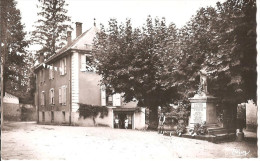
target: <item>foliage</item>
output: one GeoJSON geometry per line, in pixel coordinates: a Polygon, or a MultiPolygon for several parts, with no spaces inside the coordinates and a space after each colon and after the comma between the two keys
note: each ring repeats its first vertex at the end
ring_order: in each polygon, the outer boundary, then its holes
{"type": "Polygon", "coordinates": [[[4,90],[10,93],[23,99],[28,99],[32,100],[32,94],[34,90],[30,83],[31,71],[31,55],[26,51],[26,47],[30,44],[25,38],[26,34],[24,31],[24,26],[21,22],[21,17],[20,10],[16,8],[16,2],[13,0],[2,0],[1,3],[1,12],[0,21],[1,25],[0,30],[1,35],[0,38],[0,42],[4,44],[1,45],[1,55],[2,63],[4,59],[4,69],[4,90]]]}
{"type": "Polygon", "coordinates": [[[113,88],[115,92],[119,93],[123,92],[126,101],[130,101],[135,98],[140,106],[147,106],[151,111],[149,118],[157,122],[157,107],[166,105],[180,99],[187,102],[189,97],[193,97],[198,88],[199,80],[199,72],[202,68],[209,73],[208,84],[208,89],[209,93],[221,99],[220,106],[230,109],[234,119],[237,104],[252,99],[256,100],[256,79],[257,75],[256,66],[256,4],[255,0],[228,0],[223,3],[217,3],[216,7],[211,7],[201,8],[184,27],[178,30],[173,24],[166,26],[164,18],[154,20],[149,16],[143,28],[132,28],[130,19],[124,24],[118,25],[115,19],[109,20],[109,27],[107,31],[101,25],[101,32],[99,33],[95,42],[93,53],[98,71],[103,77],[102,83],[113,88]]]}
{"type": "Polygon", "coordinates": [[[203,135],[207,134],[207,127],[205,126],[206,122],[205,122],[201,124],[198,123],[194,125],[194,128],[189,130],[190,135],[194,136],[195,135],[203,135]]]}
{"type": "Polygon", "coordinates": [[[33,116],[35,115],[36,117],[36,110],[33,108],[27,108],[23,106],[21,108],[21,121],[34,121],[35,119],[33,116]]]}
{"type": "Polygon", "coordinates": [[[183,120],[185,123],[187,125],[190,114],[190,104],[183,103],[179,103],[179,105],[175,108],[171,106],[168,108],[163,107],[162,109],[167,117],[174,117],[178,120],[183,120]]]}
{"type": "Polygon", "coordinates": [[[105,118],[103,117],[108,115],[108,111],[107,107],[103,106],[98,106],[83,104],[79,104],[79,110],[78,108],[79,116],[85,118],[83,119],[90,117],[96,118],[100,113],[100,118],[105,118]]]}
{"type": "Polygon", "coordinates": [[[62,48],[65,44],[64,42],[66,39],[66,33],[67,29],[72,29],[69,23],[71,19],[66,15],[67,11],[64,7],[68,6],[65,1],[66,0],[37,0],[40,2],[37,6],[37,8],[41,10],[38,13],[39,19],[36,21],[37,25],[36,24],[35,29],[32,33],[32,42],[39,45],[43,48],[39,51],[45,53],[45,57],[48,58],[56,53],[57,50],[62,48]]]}
{"type": "Polygon", "coordinates": [[[165,62],[161,59],[164,52],[161,47],[167,44],[167,40],[171,37],[175,38],[176,29],[174,25],[167,27],[165,24],[165,19],[160,20],[156,18],[153,24],[153,19],[149,16],[146,21],[146,24],[143,26],[142,30],[138,28],[133,29],[131,25],[131,21],[127,20],[125,24],[118,25],[116,19],[111,19],[109,22],[109,27],[107,32],[102,25],[101,27],[101,31],[98,35],[94,46],[93,53],[98,71],[103,77],[102,83],[113,88],[115,93],[124,93],[125,101],[128,102],[134,99],[138,99],[138,105],[141,106],[149,107],[150,111],[149,119],[154,121],[157,120],[157,107],[160,105],[164,105],[172,101],[172,99],[177,98],[177,87],[170,84],[166,81],[169,77],[169,72],[164,71],[163,67],[165,62]]]}
{"type": "Polygon", "coordinates": [[[179,67],[179,71],[183,71],[184,75],[189,81],[184,83],[187,92],[196,88],[196,84],[198,84],[198,71],[203,68],[207,70],[210,74],[210,78],[209,93],[210,93],[220,98],[224,104],[226,103],[233,104],[234,106],[242,101],[246,101],[251,98],[256,99],[256,17],[256,8],[255,1],[251,0],[247,1],[237,0],[229,0],[221,4],[222,3],[218,3],[216,8],[209,7],[200,9],[187,25],[180,30],[181,49],[184,54],[184,59],[179,67]]]}
{"type": "Polygon", "coordinates": [[[186,132],[186,128],[187,124],[185,124],[185,122],[180,120],[178,123],[176,132],[178,135],[179,136],[180,136],[184,133],[186,132]]]}

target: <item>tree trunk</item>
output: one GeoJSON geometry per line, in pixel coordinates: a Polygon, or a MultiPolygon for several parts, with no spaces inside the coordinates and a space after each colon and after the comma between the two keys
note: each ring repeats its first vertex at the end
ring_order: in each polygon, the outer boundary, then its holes
{"type": "Polygon", "coordinates": [[[4,18],[2,19],[1,20],[2,30],[2,34],[0,36],[3,36],[3,45],[4,43],[3,47],[1,42],[0,48],[0,52],[3,52],[0,54],[2,54],[0,58],[1,58],[1,89],[1,128],[3,127],[4,121],[4,116],[3,111],[4,113],[4,107],[3,98],[5,94],[5,86],[4,82],[5,82],[4,78],[5,74],[4,67],[5,69],[5,58],[7,51],[7,28],[6,23],[7,21],[6,16],[3,16],[6,12],[6,7],[5,0],[2,5],[3,6],[1,11],[1,15],[4,18]]]}
{"type": "Polygon", "coordinates": [[[158,126],[158,107],[150,107],[149,110],[149,124],[148,129],[153,130],[157,130],[158,126]]]}

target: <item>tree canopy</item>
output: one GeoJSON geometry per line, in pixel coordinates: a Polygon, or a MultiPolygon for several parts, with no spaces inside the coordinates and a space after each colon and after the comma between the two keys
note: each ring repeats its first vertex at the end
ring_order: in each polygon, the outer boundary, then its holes
{"type": "Polygon", "coordinates": [[[238,103],[244,102],[250,99],[256,100],[256,91],[257,87],[256,82],[257,75],[256,66],[256,2],[252,0],[245,1],[241,0],[228,0],[223,3],[217,3],[215,7],[211,7],[201,8],[184,27],[177,29],[174,24],[167,26],[164,18],[160,19],[156,18],[153,20],[149,15],[143,28],[132,28],[130,19],[123,24],[118,25],[116,19],[111,19],[107,30],[102,26],[95,42],[93,53],[98,71],[103,77],[102,83],[110,87],[116,92],[123,92],[127,102],[137,98],[140,106],[145,106],[151,109],[156,109],[158,105],[162,106],[179,99],[186,100],[194,95],[198,89],[199,81],[199,71],[203,69],[209,73],[209,90],[210,94],[219,97],[223,106],[234,109],[238,103]]]}
{"type": "Polygon", "coordinates": [[[153,19],[149,16],[145,24],[142,29],[137,28],[133,29],[130,20],[127,20],[125,24],[118,25],[116,19],[111,19],[109,22],[109,28],[107,32],[101,26],[101,31],[98,35],[98,38],[95,44],[95,49],[93,50],[94,58],[98,61],[97,65],[98,71],[103,77],[103,82],[107,87],[111,87],[115,93],[124,93],[125,101],[131,101],[134,99],[138,100],[138,105],[148,107],[154,111],[152,117],[157,119],[157,107],[160,105],[165,105],[176,99],[177,93],[177,87],[168,83],[167,81],[169,77],[169,72],[164,70],[164,60],[161,58],[165,51],[160,49],[167,44],[167,40],[171,38],[176,40],[176,33],[177,31],[174,25],[166,26],[164,17],[162,20],[156,18],[153,24],[153,19]]]}
{"type": "Polygon", "coordinates": [[[26,48],[30,44],[25,38],[26,32],[24,32],[24,26],[21,22],[20,10],[16,8],[16,2],[13,0],[5,0],[1,2],[1,12],[0,21],[1,25],[0,29],[1,37],[0,36],[1,42],[1,59],[4,66],[3,74],[4,84],[4,91],[8,92],[22,98],[26,97],[26,92],[30,91],[29,83],[30,77],[30,68],[29,63],[31,60],[26,48]]]}
{"type": "Polygon", "coordinates": [[[66,32],[68,29],[72,29],[70,25],[69,24],[70,20],[71,20],[69,16],[66,15],[67,11],[68,10],[64,8],[67,6],[65,0],[39,0],[39,5],[38,3],[37,8],[41,10],[38,13],[39,18],[36,22],[35,30],[32,33],[32,42],[41,46],[41,48],[40,52],[44,52],[45,53],[45,57],[47,58],[55,54],[57,50],[62,48],[65,44],[64,42],[66,39],[66,32]]]}

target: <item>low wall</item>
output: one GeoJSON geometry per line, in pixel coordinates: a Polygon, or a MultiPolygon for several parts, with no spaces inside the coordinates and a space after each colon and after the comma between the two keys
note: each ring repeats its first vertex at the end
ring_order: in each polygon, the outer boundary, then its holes
{"type": "Polygon", "coordinates": [[[19,104],[7,103],[3,103],[4,107],[4,120],[9,121],[20,121],[21,119],[21,110],[19,106],[19,104]]]}
{"type": "Polygon", "coordinates": [[[80,117],[77,122],[80,126],[104,126],[113,127],[113,113],[111,108],[109,108],[108,111],[108,115],[103,117],[104,118],[100,118],[100,114],[96,117],[95,117],[93,121],[93,117],[86,118],[80,117]],[[95,119],[95,123],[94,125],[94,121],[95,119]]]}
{"type": "Polygon", "coordinates": [[[4,120],[9,121],[36,121],[37,115],[35,106],[28,104],[18,104],[8,103],[4,103],[4,120]]]}

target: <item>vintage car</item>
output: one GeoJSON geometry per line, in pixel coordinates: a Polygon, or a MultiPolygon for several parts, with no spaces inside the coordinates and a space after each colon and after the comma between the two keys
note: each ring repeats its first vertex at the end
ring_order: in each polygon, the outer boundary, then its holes
{"type": "Polygon", "coordinates": [[[178,122],[177,118],[174,116],[167,116],[166,115],[165,120],[163,127],[163,134],[169,133],[170,137],[175,131],[176,133],[178,122]]]}

